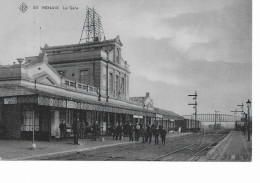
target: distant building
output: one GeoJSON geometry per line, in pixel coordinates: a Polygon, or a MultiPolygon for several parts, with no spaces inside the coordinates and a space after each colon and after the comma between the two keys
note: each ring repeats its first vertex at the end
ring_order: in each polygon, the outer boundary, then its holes
{"type": "Polygon", "coordinates": [[[148,92],[145,97],[129,97],[129,78],[130,72],[128,63],[123,58],[121,53],[122,45],[119,36],[114,39],[80,44],[59,46],[45,46],[41,49],[42,53],[37,56],[16,59],[19,61],[15,65],[0,66],[0,136],[7,138],[31,139],[33,129],[37,140],[49,140],[53,137],[60,137],[59,125],[61,120],[65,120],[69,129],[73,121],[78,117],[82,120],[86,121],[91,125],[94,121],[98,121],[101,131],[106,134],[108,122],[113,126],[117,122],[125,123],[129,122],[147,124],[162,124],[169,130],[176,127],[177,122],[181,123],[185,119],[176,113],[156,108],[153,106],[153,102],[148,92]]]}

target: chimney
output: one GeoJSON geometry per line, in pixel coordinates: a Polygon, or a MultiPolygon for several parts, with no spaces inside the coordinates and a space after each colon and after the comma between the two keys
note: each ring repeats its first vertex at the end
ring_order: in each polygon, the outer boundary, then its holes
{"type": "Polygon", "coordinates": [[[24,58],[19,58],[15,59],[17,60],[20,65],[21,65],[24,60],[24,58]]]}
{"type": "Polygon", "coordinates": [[[13,64],[14,66],[16,62],[13,62],[13,64]]]}
{"type": "Polygon", "coordinates": [[[148,92],[146,92],[146,97],[150,97],[150,93],[148,92]]]}

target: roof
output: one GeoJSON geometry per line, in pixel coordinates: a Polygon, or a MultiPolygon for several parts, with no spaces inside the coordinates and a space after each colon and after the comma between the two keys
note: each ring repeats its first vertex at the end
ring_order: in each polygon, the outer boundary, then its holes
{"type": "Polygon", "coordinates": [[[131,106],[125,105],[115,104],[99,101],[90,100],[81,98],[82,97],[73,96],[69,97],[66,93],[59,93],[59,95],[43,91],[37,90],[36,90],[22,86],[6,85],[4,86],[0,86],[0,97],[22,96],[35,95],[45,96],[57,98],[61,98],[67,100],[71,100],[85,102],[92,104],[114,107],[118,107],[131,110],[143,112],[153,114],[155,114],[154,111],[148,111],[143,109],[137,108],[131,106]]]}
{"type": "Polygon", "coordinates": [[[171,111],[157,108],[154,108],[154,109],[157,113],[165,115],[170,118],[176,120],[181,120],[185,119],[185,118],[171,111]]]}
{"type": "Polygon", "coordinates": [[[157,108],[154,108],[154,111],[149,111],[142,109],[131,107],[127,105],[113,104],[105,102],[83,99],[79,97],[73,96],[72,98],[67,96],[66,93],[59,93],[59,95],[43,91],[37,90],[36,90],[22,86],[6,85],[2,85],[4,86],[0,86],[0,97],[22,96],[25,95],[33,95],[37,94],[39,95],[53,97],[57,98],[61,98],[69,100],[73,99],[74,100],[82,101],[90,103],[99,105],[103,105],[115,107],[119,107],[128,109],[132,110],[136,110],[144,112],[153,113],[158,113],[164,115],[164,118],[167,118],[177,120],[181,120],[185,119],[185,118],[171,111],[157,108]]]}
{"type": "Polygon", "coordinates": [[[78,44],[61,45],[57,46],[49,46],[46,44],[44,48],[41,48],[41,50],[45,51],[49,51],[55,49],[63,49],[70,48],[87,47],[94,47],[92,46],[103,47],[104,45],[105,44],[114,43],[116,42],[122,46],[122,44],[119,37],[114,38],[116,39],[102,40],[104,41],[89,42],[78,44]]]}

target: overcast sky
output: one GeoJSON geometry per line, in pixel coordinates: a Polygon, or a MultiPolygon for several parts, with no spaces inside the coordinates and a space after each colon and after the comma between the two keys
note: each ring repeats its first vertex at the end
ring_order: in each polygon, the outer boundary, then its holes
{"type": "Polygon", "coordinates": [[[229,115],[231,110],[235,110],[236,106],[252,98],[252,58],[251,54],[252,30],[251,8],[252,4],[250,0],[123,0],[95,0],[91,1],[83,0],[74,1],[70,0],[23,0],[30,7],[25,13],[21,13],[18,8],[22,1],[5,1],[6,6],[0,6],[0,53],[1,57],[0,64],[11,64],[16,58],[30,56],[39,54],[39,47],[46,43],[51,46],[78,43],[85,17],[85,6],[95,7],[96,11],[101,15],[103,27],[107,39],[111,39],[119,35],[123,44],[122,53],[124,59],[128,61],[131,67],[130,96],[144,96],[148,90],[157,107],[175,111],[180,114],[191,114],[194,110],[187,104],[192,102],[192,98],[186,95],[198,92],[198,113],[212,113],[216,110],[229,115]],[[42,10],[41,6],[58,5],[60,10],[42,10]],[[68,11],[62,10],[63,6],[76,6],[78,10],[68,11]],[[39,10],[33,10],[31,6],[39,6],[39,10]],[[40,26],[43,30],[40,35],[40,26]]]}

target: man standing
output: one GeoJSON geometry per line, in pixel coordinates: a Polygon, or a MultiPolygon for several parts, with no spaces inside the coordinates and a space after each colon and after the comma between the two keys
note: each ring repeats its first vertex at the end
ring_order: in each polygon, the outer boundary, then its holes
{"type": "Polygon", "coordinates": [[[155,141],[155,145],[158,144],[159,146],[159,130],[158,126],[156,126],[154,131],[155,141]]]}
{"type": "Polygon", "coordinates": [[[107,135],[110,135],[111,133],[111,124],[112,123],[108,122],[107,127],[107,135]]]}
{"type": "Polygon", "coordinates": [[[135,134],[135,140],[138,141],[139,141],[140,133],[140,124],[138,124],[136,125],[135,134]]]}
{"type": "Polygon", "coordinates": [[[132,141],[133,141],[133,135],[134,127],[129,121],[129,140],[132,141]]]}
{"type": "Polygon", "coordinates": [[[120,123],[121,122],[119,122],[117,127],[116,130],[117,131],[116,140],[118,140],[118,136],[120,141],[121,141],[122,137],[122,127],[120,123]]]}
{"type": "Polygon", "coordinates": [[[147,138],[148,136],[147,141],[149,140],[149,143],[151,143],[153,131],[152,127],[150,125],[150,123],[147,128],[147,138]]]}
{"type": "Polygon", "coordinates": [[[142,132],[142,143],[146,143],[147,141],[147,130],[146,125],[144,125],[141,130],[142,132]]]}
{"type": "Polygon", "coordinates": [[[113,124],[111,130],[113,138],[114,141],[116,137],[116,126],[117,125],[113,124]]]}
{"type": "Polygon", "coordinates": [[[162,126],[160,137],[161,135],[162,143],[163,144],[165,145],[165,141],[167,132],[165,128],[163,127],[162,126]]]}
{"type": "Polygon", "coordinates": [[[65,136],[66,132],[66,124],[64,120],[63,119],[59,126],[60,130],[60,137],[62,140],[65,136]]]}
{"type": "Polygon", "coordinates": [[[74,144],[81,145],[79,144],[79,140],[80,126],[80,121],[78,117],[73,123],[72,126],[73,131],[74,135],[74,144]]]}
{"type": "Polygon", "coordinates": [[[98,121],[94,122],[93,126],[92,129],[93,127],[92,138],[92,142],[93,140],[96,141],[97,132],[98,130],[98,126],[97,122],[98,121]]]}

